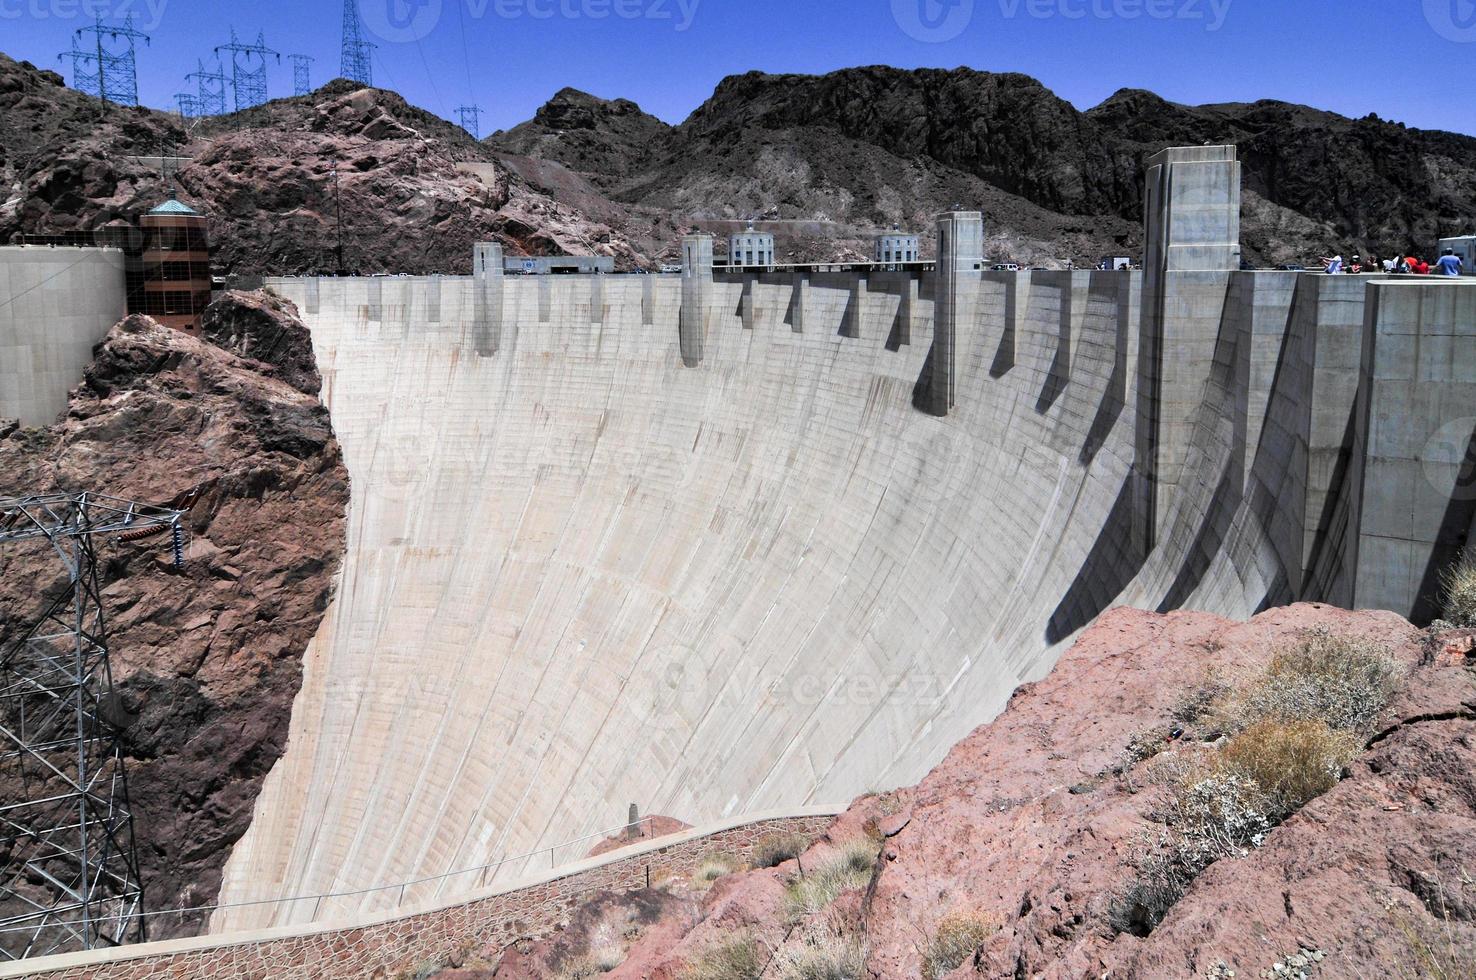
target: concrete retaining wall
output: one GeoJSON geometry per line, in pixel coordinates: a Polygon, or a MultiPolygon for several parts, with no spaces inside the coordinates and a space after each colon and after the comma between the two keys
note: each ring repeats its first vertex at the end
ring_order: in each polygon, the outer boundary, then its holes
{"type": "Polygon", "coordinates": [[[18,418],[24,425],[48,425],[66,408],[68,391],[79,382],[91,358],[92,349],[127,312],[123,253],[113,249],[0,246],[0,418],[18,418]]]}
{"type": "Polygon", "coordinates": [[[656,885],[673,876],[692,874],[706,857],[717,852],[746,860],[755,844],[769,834],[798,832],[814,839],[824,833],[835,814],[813,811],[805,815],[773,817],[715,829],[694,830],[579,864],[534,881],[495,889],[454,904],[348,926],[332,925],[146,944],[119,950],[63,955],[0,966],[0,977],[52,978],[56,980],[148,980],[185,977],[195,980],[353,980],[364,977],[409,975],[424,963],[437,963],[472,948],[504,947],[519,939],[543,937],[564,923],[575,909],[597,891],[621,892],[656,885]]]}

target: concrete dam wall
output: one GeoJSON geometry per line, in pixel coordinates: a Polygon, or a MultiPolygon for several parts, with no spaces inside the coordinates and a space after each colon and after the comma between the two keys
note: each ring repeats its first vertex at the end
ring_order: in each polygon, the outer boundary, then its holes
{"type": "Polygon", "coordinates": [[[92,349],[127,311],[123,252],[106,248],[54,248],[35,246],[0,246],[0,356],[0,419],[18,419],[22,425],[46,425],[66,409],[69,389],[78,383],[92,359],[92,349]]]}
{"type": "MultiPolygon", "coordinates": [[[[351,892],[552,848],[482,875],[336,898],[221,910],[215,932],[390,910],[582,857],[591,844],[555,846],[620,823],[630,803],[694,823],[783,807],[835,802],[917,780],[967,732],[996,715],[1018,684],[1044,676],[1069,638],[1112,605],[1204,609],[1237,616],[1301,598],[1429,616],[1438,572],[1462,554],[1476,511],[1471,449],[1476,430],[1476,283],[1241,272],[1212,267],[1239,260],[1192,242],[1233,234],[1197,210],[1186,228],[1168,210],[1146,273],[984,271],[971,245],[977,216],[945,215],[937,272],[723,274],[693,241],[683,277],[506,277],[486,253],[471,278],[271,279],[309,323],[353,486],[347,552],[336,600],[309,651],[286,749],[226,870],[222,904],[351,892]]],[[[1228,195],[1223,185],[1163,180],[1165,194],[1228,195]]]]}

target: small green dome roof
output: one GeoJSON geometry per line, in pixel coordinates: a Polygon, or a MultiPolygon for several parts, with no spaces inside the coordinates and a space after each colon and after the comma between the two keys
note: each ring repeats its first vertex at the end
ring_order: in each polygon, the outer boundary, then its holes
{"type": "Polygon", "coordinates": [[[198,212],[176,199],[172,198],[148,212],[152,215],[185,215],[198,216],[198,212]]]}

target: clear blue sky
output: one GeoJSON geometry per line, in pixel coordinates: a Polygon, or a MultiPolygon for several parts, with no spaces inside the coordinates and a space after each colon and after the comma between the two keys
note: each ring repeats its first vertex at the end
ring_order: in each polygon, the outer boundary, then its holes
{"type": "MultiPolygon", "coordinates": [[[[521,122],[561,86],[574,86],[605,97],[627,96],[668,121],[679,121],[706,98],[722,76],[745,71],[820,72],[861,64],[974,68],[1032,74],[1079,107],[1091,107],[1121,87],[1147,88],[1175,101],[1193,103],[1280,98],[1358,116],[1373,112],[1410,125],[1476,134],[1476,0],[740,0],[360,0],[365,22],[379,34],[374,80],[432,111],[454,119],[456,106],[473,101],[484,107],[483,134],[521,122]]],[[[284,53],[314,54],[314,85],[338,74],[342,0],[250,0],[230,5],[209,0],[0,0],[0,51],[50,67],[93,8],[117,17],[131,8],[154,39],[139,55],[141,97],[149,105],[172,107],[185,73],[235,26],[243,37],[264,29],[268,45],[284,53]]],[[[271,64],[271,95],[291,94],[291,68],[271,64]]]]}

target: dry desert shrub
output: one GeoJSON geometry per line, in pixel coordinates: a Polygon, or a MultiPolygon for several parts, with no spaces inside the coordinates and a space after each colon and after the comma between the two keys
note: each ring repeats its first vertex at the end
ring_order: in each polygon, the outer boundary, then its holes
{"type": "Polygon", "coordinates": [[[590,938],[588,951],[582,955],[565,960],[553,976],[553,980],[583,980],[611,972],[623,963],[627,954],[618,936],[619,928],[615,923],[606,921],[593,932],[590,938]]]}
{"type": "Polygon", "coordinates": [[[1229,699],[1231,731],[1242,730],[1264,721],[1320,721],[1338,731],[1366,733],[1371,732],[1399,685],[1403,669],[1384,645],[1361,637],[1336,634],[1321,628],[1307,631],[1296,645],[1277,654],[1260,679],[1229,699]]]}
{"type": "Polygon", "coordinates": [[[829,931],[807,934],[799,944],[785,947],[775,959],[773,974],[781,980],[860,980],[864,975],[867,950],[860,938],[829,931]]]}
{"type": "Polygon", "coordinates": [[[926,980],[937,980],[958,968],[982,946],[998,928],[988,918],[978,913],[954,912],[942,919],[928,942],[923,954],[922,977],[926,980]]]}
{"type": "Polygon", "coordinates": [[[1466,558],[1455,564],[1443,574],[1441,583],[1444,613],[1444,618],[1457,628],[1476,628],[1476,561],[1466,558]]]}
{"type": "Polygon", "coordinates": [[[1118,931],[1144,936],[1157,926],[1200,874],[1219,859],[1239,856],[1260,845],[1271,829],[1337,783],[1345,767],[1364,748],[1362,733],[1371,729],[1398,685],[1400,668],[1385,648],[1362,640],[1316,631],[1276,657],[1263,675],[1242,692],[1229,694],[1221,711],[1234,734],[1222,748],[1175,755],[1157,766],[1154,777],[1169,789],[1159,816],[1166,829],[1144,842],[1137,876],[1109,910],[1110,924],[1118,931]]]}
{"type": "Polygon", "coordinates": [[[808,849],[810,841],[805,835],[797,832],[768,834],[762,837],[754,844],[750,863],[756,868],[771,868],[800,856],[808,849]]]}
{"type": "Polygon", "coordinates": [[[1255,785],[1260,807],[1273,823],[1278,823],[1337,784],[1344,767],[1362,751],[1363,741],[1351,732],[1335,730],[1321,720],[1263,721],[1245,730],[1224,746],[1215,760],[1216,769],[1243,777],[1255,785]]]}
{"type": "Polygon", "coordinates": [[[824,910],[843,892],[866,887],[870,880],[878,854],[878,845],[864,836],[840,844],[836,851],[822,859],[815,867],[806,870],[790,879],[785,892],[785,904],[791,920],[797,920],[824,910]]]}
{"type": "Polygon", "coordinates": [[[693,875],[693,881],[700,885],[710,885],[718,879],[738,871],[742,866],[740,861],[732,855],[724,853],[715,853],[704,857],[693,875]]]}
{"type": "Polygon", "coordinates": [[[681,975],[681,980],[759,980],[767,965],[765,952],[751,935],[739,934],[707,948],[694,960],[688,963],[681,975]]]}

